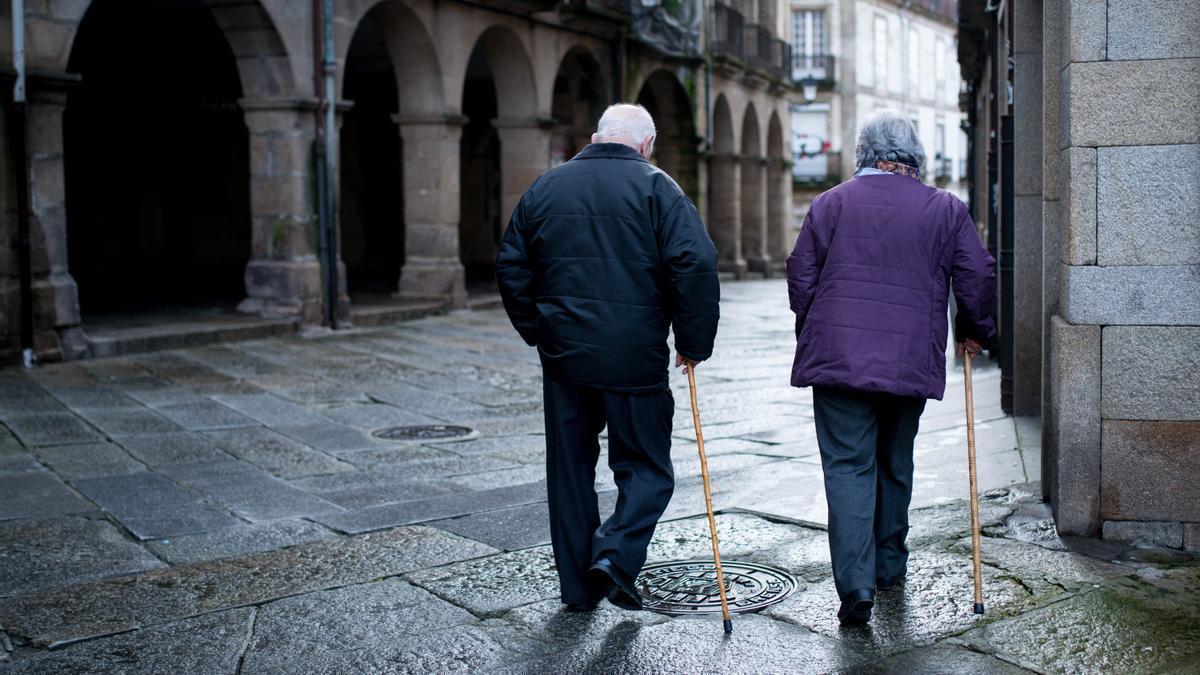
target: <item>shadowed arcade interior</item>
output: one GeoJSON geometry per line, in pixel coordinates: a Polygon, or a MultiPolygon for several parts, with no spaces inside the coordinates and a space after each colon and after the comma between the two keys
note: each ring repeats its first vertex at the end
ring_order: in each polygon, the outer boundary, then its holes
{"type": "Polygon", "coordinates": [[[69,268],[78,284],[83,313],[126,312],[184,305],[218,305],[229,310],[244,297],[244,269],[250,254],[250,227],[248,135],[238,103],[242,93],[234,57],[210,10],[197,0],[99,0],[87,11],[72,50],[68,70],[81,76],[80,85],[70,91],[63,121],[69,268]]]}

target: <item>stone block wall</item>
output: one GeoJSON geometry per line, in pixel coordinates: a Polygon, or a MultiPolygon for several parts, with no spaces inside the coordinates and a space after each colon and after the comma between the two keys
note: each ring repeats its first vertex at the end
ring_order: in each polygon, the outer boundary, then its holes
{"type": "Polygon", "coordinates": [[[1200,547],[1200,319],[1200,104],[1200,14],[1188,0],[1145,3],[1132,0],[1045,0],[1043,10],[1043,166],[1048,173],[1042,181],[1043,242],[1048,259],[1043,301],[1049,344],[1044,401],[1047,492],[1054,502],[1060,531],[1178,547],[1200,547]]]}

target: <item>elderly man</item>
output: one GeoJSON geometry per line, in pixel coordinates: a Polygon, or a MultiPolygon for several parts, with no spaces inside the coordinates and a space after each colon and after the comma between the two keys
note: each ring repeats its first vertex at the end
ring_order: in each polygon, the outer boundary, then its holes
{"type": "Polygon", "coordinates": [[[653,120],[641,105],[614,105],[605,110],[590,144],[569,161],[541,175],[525,193],[513,213],[498,254],[497,275],[505,309],[525,343],[537,347],[543,367],[548,491],[552,541],[563,601],[569,610],[592,610],[604,596],[620,608],[641,609],[641,600],[634,585],[654,529],[675,487],[669,446],[675,404],[669,386],[667,331],[674,327],[677,366],[692,367],[711,356],[718,320],[719,289],[715,249],[692,202],[669,176],[648,162],[656,138],[653,120]],[[608,426],[609,464],[619,491],[614,513],[601,525],[594,483],[600,449],[598,435],[608,426]]]}
{"type": "Polygon", "coordinates": [[[952,286],[958,310],[955,323],[958,351],[977,352],[994,339],[994,261],[983,247],[965,206],[959,199],[919,181],[925,155],[912,123],[898,111],[882,111],[869,118],[861,128],[856,151],[859,170],[854,178],[818,196],[812,204],[787,263],[791,308],[795,311],[797,343],[791,383],[798,387],[812,386],[817,437],[822,460],[829,517],[829,541],[835,582],[841,601],[838,619],[847,624],[868,622],[877,589],[886,591],[902,584],[907,562],[908,508],[912,493],[914,439],[927,398],[942,399],[945,386],[948,294],[952,286]]]}

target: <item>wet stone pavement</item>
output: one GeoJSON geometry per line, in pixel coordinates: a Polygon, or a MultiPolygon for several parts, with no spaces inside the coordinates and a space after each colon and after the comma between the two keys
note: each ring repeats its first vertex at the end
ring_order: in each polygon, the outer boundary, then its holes
{"type": "MultiPolygon", "coordinates": [[[[868,628],[839,629],[823,524],[825,509],[809,392],[788,387],[792,324],[781,280],[726,284],[718,351],[697,373],[724,557],[783,568],[799,580],[795,594],[757,614],[738,615],[733,636],[723,639],[719,619],[624,612],[605,603],[595,614],[562,614],[548,541],[539,370],[534,351],[523,346],[499,310],[457,313],[381,328],[265,340],[0,372],[0,672],[272,672],[1192,672],[1200,669],[1200,565],[1184,553],[1056,537],[1037,485],[1040,431],[1037,420],[1005,417],[1000,410],[998,372],[984,367],[975,376],[987,615],[972,615],[962,370],[952,370],[945,401],[929,403],[918,441],[909,575],[905,587],[882,595],[868,628]],[[460,425],[474,430],[465,440],[386,441],[372,432],[403,425],[460,425]]],[[[650,549],[650,561],[702,558],[710,554],[685,379],[674,377],[677,492],[650,549]]],[[[611,510],[616,494],[609,478],[598,479],[602,508],[611,510]]]]}

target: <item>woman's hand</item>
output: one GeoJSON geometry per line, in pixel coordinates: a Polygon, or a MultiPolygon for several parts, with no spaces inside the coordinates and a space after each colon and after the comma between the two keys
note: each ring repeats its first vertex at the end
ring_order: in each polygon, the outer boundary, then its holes
{"type": "Polygon", "coordinates": [[[956,356],[961,357],[968,352],[973,356],[978,355],[982,349],[981,345],[977,342],[967,337],[964,341],[956,343],[956,356]]]}

